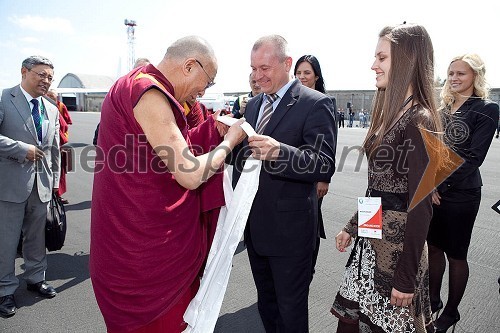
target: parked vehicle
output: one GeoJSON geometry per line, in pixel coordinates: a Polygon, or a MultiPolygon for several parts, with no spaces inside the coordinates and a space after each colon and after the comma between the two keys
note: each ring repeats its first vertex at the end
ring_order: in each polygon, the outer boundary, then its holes
{"type": "Polygon", "coordinates": [[[205,93],[202,97],[198,97],[197,99],[200,103],[204,104],[207,108],[212,110],[215,111],[223,109],[227,108],[226,107],[226,102],[225,97],[223,93],[205,93]]]}
{"type": "Polygon", "coordinates": [[[202,103],[209,109],[213,110],[214,112],[220,110],[224,110],[228,113],[232,112],[232,108],[237,97],[233,96],[226,96],[222,93],[206,93],[201,97],[197,98],[198,102],[202,103]]]}

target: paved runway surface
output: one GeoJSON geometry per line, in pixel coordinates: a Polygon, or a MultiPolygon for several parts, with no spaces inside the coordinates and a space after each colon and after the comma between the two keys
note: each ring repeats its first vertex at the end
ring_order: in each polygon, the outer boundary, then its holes
{"type": "MultiPolygon", "coordinates": [[[[105,326],[94,297],[88,270],[91,193],[93,176],[91,172],[93,151],[92,142],[95,127],[99,120],[99,113],[82,113],[72,112],[73,124],[70,128],[70,143],[75,149],[77,160],[85,163],[77,163],[76,171],[68,175],[68,192],[65,196],[71,203],[67,205],[68,223],[68,233],[65,245],[61,251],[49,253],[48,259],[49,265],[46,278],[56,288],[58,295],[53,299],[47,300],[27,291],[24,280],[15,295],[19,309],[15,316],[8,319],[0,318],[0,332],[37,332],[64,333],[71,332],[105,332],[105,326]]],[[[333,178],[329,193],[323,201],[323,211],[328,239],[322,241],[315,275],[311,288],[309,301],[310,319],[310,332],[336,332],[336,319],[328,312],[342,277],[348,253],[338,253],[334,247],[334,237],[356,209],[356,197],[363,194],[366,186],[366,161],[359,162],[357,152],[351,148],[362,143],[366,129],[354,128],[340,128],[337,152],[338,171],[333,178]]],[[[497,281],[500,274],[500,216],[490,208],[500,197],[500,139],[495,139],[481,170],[484,184],[482,201],[469,252],[470,278],[467,290],[459,310],[462,318],[455,332],[500,333],[500,298],[497,281]]],[[[245,250],[240,246],[235,255],[231,277],[215,332],[222,333],[264,332],[256,307],[256,293],[245,250]]],[[[22,270],[22,259],[16,259],[16,272],[21,278],[22,270]]],[[[444,300],[447,285],[445,280],[444,300]]]]}

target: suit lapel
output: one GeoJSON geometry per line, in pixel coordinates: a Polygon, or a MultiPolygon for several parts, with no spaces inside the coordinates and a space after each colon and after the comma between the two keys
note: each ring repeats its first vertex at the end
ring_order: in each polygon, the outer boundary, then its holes
{"type": "Polygon", "coordinates": [[[20,115],[29,131],[32,135],[35,141],[38,142],[37,134],[34,125],[32,118],[30,109],[26,99],[19,86],[16,86],[11,93],[12,97],[12,102],[14,106],[20,115]]]}
{"type": "Polygon", "coordinates": [[[44,143],[46,143],[49,137],[49,135],[48,134],[52,132],[50,131],[53,131],[51,119],[51,115],[50,115],[52,108],[52,104],[48,101],[43,98],[42,97],[42,101],[45,112],[44,116],[45,120],[43,121],[48,121],[48,123],[47,130],[44,137],[42,141],[44,143]]]}
{"type": "Polygon", "coordinates": [[[299,94],[299,81],[295,81],[289,88],[285,93],[283,97],[274,111],[269,121],[264,130],[263,135],[270,135],[285,115],[295,103],[299,94]]]}

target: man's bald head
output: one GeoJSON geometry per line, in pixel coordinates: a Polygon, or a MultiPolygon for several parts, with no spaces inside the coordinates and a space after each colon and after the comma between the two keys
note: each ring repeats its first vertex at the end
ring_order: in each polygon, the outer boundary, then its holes
{"type": "Polygon", "coordinates": [[[168,47],[167,51],[163,59],[157,67],[174,87],[174,95],[177,100],[182,103],[195,98],[204,94],[206,89],[213,85],[217,72],[217,60],[213,49],[206,40],[198,36],[187,36],[176,41],[168,47]]]}
{"type": "Polygon", "coordinates": [[[176,41],[168,47],[167,51],[165,55],[165,59],[176,60],[183,60],[189,58],[193,58],[207,60],[216,63],[216,59],[215,54],[213,49],[206,40],[198,36],[188,36],[180,39],[176,41]]]}

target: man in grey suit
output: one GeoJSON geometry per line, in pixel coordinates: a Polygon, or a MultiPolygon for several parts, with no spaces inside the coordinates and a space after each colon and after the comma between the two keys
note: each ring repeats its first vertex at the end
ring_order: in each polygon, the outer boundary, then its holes
{"type": "Polygon", "coordinates": [[[253,126],[258,134],[250,137],[233,151],[233,182],[238,180],[245,160],[250,155],[263,161],[259,179],[259,186],[248,218],[245,235],[250,264],[258,295],[258,309],[266,332],[293,332],[302,333],[308,331],[308,296],[311,277],[313,253],[318,234],[316,182],[328,182],[335,171],[336,127],[332,100],[324,94],[304,86],[297,80],[290,81],[291,58],[288,53],[286,40],[277,34],[260,38],[254,45],[251,54],[252,78],[260,85],[262,93],[251,99],[247,104],[245,116],[249,124],[253,126]]]}
{"type": "Polygon", "coordinates": [[[15,274],[15,261],[17,246],[21,232],[23,233],[23,254],[25,266],[25,278],[28,290],[36,292],[43,297],[50,298],[56,295],[55,289],[44,281],[47,265],[44,230],[46,221],[48,203],[59,184],[59,121],[57,108],[43,97],[47,92],[53,79],[53,64],[46,58],[39,56],[31,56],[23,61],[21,70],[22,78],[21,84],[11,88],[3,90],[0,101],[0,189],[0,262],[0,316],[7,317],[14,315],[17,309],[13,294],[19,285],[19,281],[15,274]]]}

